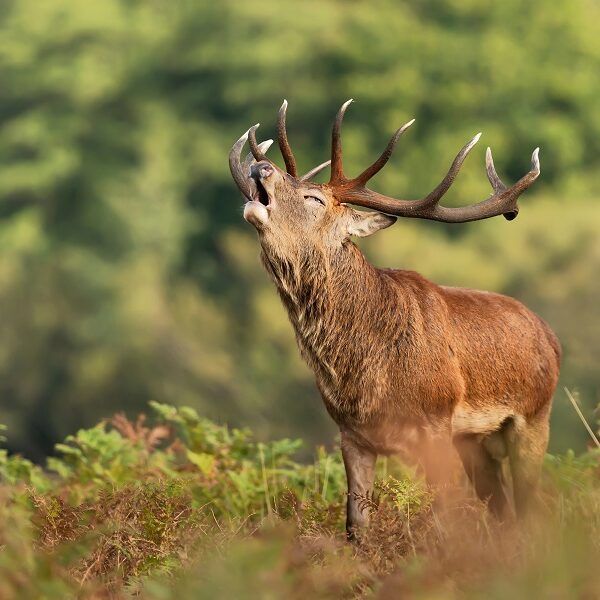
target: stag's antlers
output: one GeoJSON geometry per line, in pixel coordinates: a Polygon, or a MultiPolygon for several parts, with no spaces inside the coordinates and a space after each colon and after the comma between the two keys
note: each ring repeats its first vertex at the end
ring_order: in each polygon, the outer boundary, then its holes
{"type": "Polygon", "coordinates": [[[389,214],[397,216],[418,218],[455,223],[479,220],[503,214],[508,221],[514,219],[518,213],[517,199],[540,175],[539,148],[534,149],[531,170],[511,187],[507,187],[500,179],[495,170],[490,147],[486,153],[486,167],[488,178],[494,190],[493,195],[477,204],[464,207],[452,208],[440,206],[439,201],[451,186],[468,154],[481,136],[480,132],[461,149],[455,158],[447,174],[436,188],[424,198],[417,200],[402,200],[389,197],[370,190],[364,186],[388,161],[399,138],[414,121],[410,121],[396,131],[382,154],[374,163],[355,178],[347,179],[343,171],[341,140],[341,126],[346,109],[353,100],[348,100],[339,110],[332,129],[331,174],[329,185],[338,201],[371,208],[389,214]]]}
{"type": "MultiPolygon", "coordinates": [[[[392,198],[368,189],[366,184],[388,161],[400,136],[414,123],[414,118],[397,130],[378,159],[355,178],[348,179],[343,172],[341,137],[341,126],[346,109],[352,100],[345,102],[338,111],[332,130],[331,160],[317,166],[301,177],[297,176],[296,161],[288,141],[286,127],[287,102],[285,99],[279,111],[277,126],[279,146],[289,175],[301,181],[310,179],[331,164],[331,177],[328,185],[338,201],[371,208],[391,215],[432,220],[453,223],[459,223],[484,219],[503,214],[508,221],[514,219],[518,213],[517,199],[540,175],[539,148],[534,149],[531,161],[531,170],[511,187],[507,187],[496,173],[490,147],[486,153],[486,171],[494,192],[490,197],[474,205],[452,208],[440,206],[439,201],[452,185],[465,159],[480,137],[480,132],[459,151],[446,175],[435,189],[426,196],[417,200],[404,200],[392,198]]],[[[257,123],[247,131],[234,145],[229,156],[230,169],[237,184],[247,198],[251,199],[254,193],[252,181],[249,177],[249,169],[255,161],[268,160],[265,154],[273,140],[258,143],[256,137],[257,123]],[[241,150],[247,140],[252,153],[241,164],[241,150]]]]}

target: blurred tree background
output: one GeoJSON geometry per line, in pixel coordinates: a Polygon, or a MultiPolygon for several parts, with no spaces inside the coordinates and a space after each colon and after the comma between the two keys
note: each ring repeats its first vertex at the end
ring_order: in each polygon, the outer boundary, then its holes
{"type": "MultiPolygon", "coordinates": [[[[394,129],[414,116],[417,121],[373,186],[385,193],[415,198],[435,187],[458,149],[479,130],[485,132],[446,202],[475,203],[490,193],[484,169],[485,145],[493,147],[498,171],[512,183],[528,169],[531,150],[541,146],[542,177],[522,199],[520,216],[514,223],[499,219],[461,226],[404,221],[362,245],[376,264],[414,269],[441,283],[484,288],[514,295],[542,315],[558,333],[564,348],[562,384],[580,390],[588,415],[598,400],[600,382],[599,241],[600,52],[598,3],[591,0],[482,2],[478,0],[341,1],[282,2],[125,0],[3,0],[0,11],[0,420],[9,426],[11,449],[40,459],[59,438],[117,410],[141,411],[149,400],[190,405],[216,420],[250,425],[263,436],[300,436],[311,442],[331,440],[335,429],[323,408],[308,368],[301,362],[283,309],[259,262],[255,232],[241,219],[241,199],[230,178],[226,161],[229,147],[249,125],[261,120],[260,137],[273,137],[276,112],[284,96],[289,102],[288,131],[302,169],[327,159],[331,120],[340,103],[352,96],[357,100],[347,115],[344,133],[348,172],[357,172],[377,155],[394,129]]],[[[555,404],[552,448],[582,447],[586,439],[559,386],[555,404]]]]}

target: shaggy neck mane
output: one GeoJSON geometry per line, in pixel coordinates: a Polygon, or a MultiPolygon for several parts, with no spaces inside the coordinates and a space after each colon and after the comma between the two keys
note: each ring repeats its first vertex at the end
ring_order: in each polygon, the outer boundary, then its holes
{"type": "Polygon", "coordinates": [[[369,350],[366,343],[370,337],[364,333],[382,320],[382,314],[374,314],[378,305],[372,298],[383,294],[389,297],[389,285],[382,272],[370,264],[360,250],[350,241],[333,251],[326,251],[316,248],[306,248],[281,256],[263,246],[262,258],[264,265],[274,281],[294,327],[298,344],[303,356],[321,377],[326,376],[336,383],[368,358],[369,350]]]}

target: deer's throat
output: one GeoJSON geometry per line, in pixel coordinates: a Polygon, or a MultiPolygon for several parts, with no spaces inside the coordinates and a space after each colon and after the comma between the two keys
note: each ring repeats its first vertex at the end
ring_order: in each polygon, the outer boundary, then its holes
{"type": "Polygon", "coordinates": [[[367,296],[372,288],[369,284],[375,270],[354,245],[330,255],[320,253],[308,255],[295,259],[275,259],[264,252],[262,257],[265,266],[276,286],[294,329],[298,346],[303,357],[314,371],[320,384],[335,388],[352,361],[352,354],[360,349],[360,326],[363,321],[361,314],[368,303],[367,296]]]}

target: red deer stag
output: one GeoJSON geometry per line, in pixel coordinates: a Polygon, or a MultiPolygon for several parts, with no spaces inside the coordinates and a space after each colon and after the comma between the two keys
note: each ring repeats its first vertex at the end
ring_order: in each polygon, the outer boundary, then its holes
{"type": "Polygon", "coordinates": [[[560,345],[547,323],[516,300],[499,294],[437,285],[412,271],[374,268],[351,240],[351,236],[365,237],[392,225],[398,217],[419,218],[458,224],[503,215],[510,221],[518,215],[517,199],[540,174],[538,148],[533,152],[531,170],[510,188],[497,176],[489,147],[486,156],[487,174],[494,194],[477,204],[452,209],[439,204],[480,135],[475,136],[457,155],[443,180],[431,193],[419,200],[398,200],[370,190],[364,185],[388,162],[397,141],[413,121],[398,129],[379,158],[355,178],[348,178],[343,171],[340,131],[348,101],[341,107],[333,124],[331,159],[300,178],[285,130],[287,102],[283,101],[278,120],[278,139],[287,173],[276,166],[264,154],[270,142],[256,143],[256,124],[235,143],[228,158],[233,178],[245,197],[244,218],[256,228],[262,249],[262,260],[288,312],[301,354],[313,370],[325,406],[341,430],[341,447],[348,480],[347,532],[352,539],[369,521],[363,498],[372,492],[376,455],[398,453],[409,439],[417,439],[426,474],[429,443],[436,438],[452,441],[477,494],[500,517],[509,506],[501,469],[503,458],[508,458],[517,513],[522,515],[537,481],[548,439],[551,402],[559,373],[560,345]],[[328,184],[312,184],[310,178],[331,163],[331,176],[328,184]],[[252,151],[242,164],[240,153],[247,140],[252,151]],[[376,210],[371,212],[353,210],[349,204],[376,210]]]}

